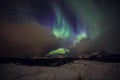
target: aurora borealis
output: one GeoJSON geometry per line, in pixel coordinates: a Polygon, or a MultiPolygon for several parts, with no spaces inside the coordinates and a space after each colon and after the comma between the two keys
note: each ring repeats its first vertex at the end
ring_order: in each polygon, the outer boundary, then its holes
{"type": "Polygon", "coordinates": [[[60,48],[56,49],[58,50],[54,50],[48,53],[48,54],[52,55],[57,54],[67,54],[65,53],[70,51],[68,49],[60,48]]]}
{"type": "MultiPolygon", "coordinates": [[[[93,2],[93,0],[58,0],[51,0],[47,2],[42,0],[41,1],[39,1],[43,3],[39,3],[38,1],[37,5],[32,4],[35,2],[28,4],[30,6],[28,7],[26,9],[26,5],[23,4],[23,8],[24,6],[25,8],[24,10],[18,5],[15,10],[17,10],[15,15],[22,14],[18,16],[25,18],[23,17],[25,17],[33,19],[33,21],[38,22],[38,23],[43,25],[50,29],[54,35],[55,35],[57,39],[63,41],[58,45],[63,48],[62,52],[66,52],[65,51],[64,49],[68,49],[75,46],[81,42],[81,41],[90,38],[88,39],[93,39],[97,37],[98,37],[101,32],[100,27],[100,19],[102,18],[101,15],[102,15],[98,8],[97,8],[93,2]],[[31,10],[29,10],[28,8],[30,7],[31,10]],[[25,14],[28,12],[29,15],[25,14]],[[25,10],[27,11],[26,13],[25,10]]],[[[57,51],[61,50],[62,49],[58,49],[57,51]]]]}
{"type": "MultiPolygon", "coordinates": [[[[75,45],[81,41],[81,40],[89,38],[90,39],[94,39],[100,35],[102,31],[103,33],[104,31],[105,30],[101,30],[101,22],[103,15],[102,13],[95,3],[94,0],[58,0],[51,0],[47,1],[42,0],[38,1],[31,1],[24,3],[24,5],[21,0],[20,4],[21,2],[23,5],[22,6],[19,4],[17,5],[15,4],[16,7],[12,7],[10,12],[12,12],[11,15],[8,11],[8,15],[10,15],[10,20],[11,19],[13,18],[14,21],[17,21],[16,17],[17,19],[18,17],[20,21],[25,21],[21,19],[23,19],[28,18],[33,20],[34,21],[38,22],[38,23],[43,25],[52,30],[53,34],[55,35],[57,39],[60,39],[72,45],[75,45]]],[[[63,46],[64,48],[63,44],[61,47],[63,46]]]]}
{"type": "Polygon", "coordinates": [[[23,51],[23,52],[29,49],[31,54],[32,53],[38,53],[46,51],[47,54],[50,50],[54,52],[54,50],[59,51],[65,52],[66,49],[70,50],[73,53],[86,52],[90,52],[104,50],[118,50],[119,52],[119,44],[118,44],[120,40],[119,37],[120,31],[119,27],[120,23],[119,16],[120,12],[119,5],[119,1],[107,0],[18,0],[0,0],[0,10],[1,8],[0,15],[0,28],[1,32],[0,35],[1,43],[3,46],[1,45],[1,51],[5,51],[10,52],[10,51],[13,46],[13,52],[17,53],[17,51],[23,51]],[[42,41],[47,41],[49,42],[42,43],[42,41]],[[10,40],[14,40],[11,44],[10,40]],[[10,47],[5,46],[5,45],[9,45],[10,47]],[[9,31],[3,31],[7,29],[9,31]],[[7,37],[6,34],[10,34],[7,37]],[[5,50],[3,50],[2,46],[3,48],[4,46],[5,50]],[[39,27],[41,29],[38,29],[38,25],[39,27]],[[56,43],[51,43],[54,42],[56,43]]]}
{"type": "MultiPolygon", "coordinates": [[[[54,35],[59,39],[65,40],[66,41],[71,42],[72,45],[75,45],[81,41],[81,40],[89,38],[91,39],[95,39],[97,37],[101,34],[101,30],[100,25],[102,17],[103,16],[101,12],[100,11],[93,2],[93,0],[67,0],[65,1],[55,1],[50,3],[52,3],[51,7],[52,7],[53,14],[54,14],[52,18],[53,18],[55,19],[50,19],[50,21],[52,21],[51,26],[50,26],[52,30],[54,35]]],[[[48,23],[51,23],[49,22],[45,25],[48,25],[48,23]]]]}
{"type": "Polygon", "coordinates": [[[70,34],[71,30],[70,31],[70,26],[67,22],[60,10],[60,9],[56,7],[58,6],[53,6],[53,7],[55,14],[56,18],[53,24],[53,31],[54,35],[58,38],[60,38],[65,39],[70,37],[68,36],[72,35],[70,34]]]}
{"type": "MultiPolygon", "coordinates": [[[[100,21],[102,17],[100,16],[102,15],[99,10],[100,9],[97,9],[93,3],[93,1],[91,0],[73,0],[75,1],[71,0],[65,0],[67,1],[59,2],[56,1],[52,3],[52,7],[55,18],[53,21],[52,25],[52,29],[53,33],[57,38],[57,39],[61,39],[66,41],[66,43],[69,42],[69,43],[64,45],[64,43],[61,47],[65,48],[69,48],[71,45],[74,46],[78,43],[80,43],[80,41],[88,38],[89,37],[90,39],[94,39],[99,36],[101,32],[100,27],[100,22],[102,21],[100,21]],[[70,21],[70,20],[66,18],[68,17],[69,17],[73,16],[73,20],[70,21]],[[64,46],[69,45],[66,47],[64,46]],[[69,13],[67,11],[68,9],[69,13]],[[66,8],[65,10],[63,9],[66,8]],[[60,4],[61,3],[63,4],[60,4]]],[[[59,50],[60,50],[61,51],[61,49],[55,50],[57,51],[55,51],[56,53],[59,53],[59,50]]],[[[65,52],[65,50],[62,50],[61,54],[63,52],[65,52]]],[[[55,53],[54,52],[53,50],[53,52],[49,52],[51,53],[55,53]]],[[[72,19],[71,17],[70,19],[72,19]]]]}
{"type": "Polygon", "coordinates": [[[85,38],[87,38],[86,32],[85,31],[83,32],[82,33],[80,29],[79,31],[79,27],[81,27],[77,24],[80,24],[76,22],[77,25],[75,26],[77,29],[77,31],[74,31],[74,26],[71,25],[70,22],[67,21],[65,17],[60,10],[61,9],[57,7],[59,6],[55,6],[53,7],[55,14],[56,18],[54,23],[53,24],[53,29],[52,27],[53,31],[53,34],[59,39],[68,40],[69,41],[70,40],[74,42],[72,42],[73,44],[74,45],[79,42],[81,42],[79,41],[85,38]]]}

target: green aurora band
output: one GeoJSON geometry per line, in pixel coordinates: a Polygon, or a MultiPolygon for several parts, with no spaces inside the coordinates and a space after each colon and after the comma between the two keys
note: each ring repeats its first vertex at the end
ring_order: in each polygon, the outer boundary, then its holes
{"type": "MultiPolygon", "coordinates": [[[[80,33],[76,35],[72,29],[70,24],[69,24],[65,18],[63,13],[61,12],[63,11],[60,11],[59,7],[55,5],[54,4],[53,8],[56,18],[56,19],[53,25],[53,34],[59,39],[68,40],[73,39],[73,45],[80,42],[81,40],[87,38],[87,35],[85,31],[84,32],[80,32],[80,33]]],[[[79,25],[78,28],[79,30],[79,25]]]]}
{"type": "Polygon", "coordinates": [[[70,26],[64,17],[64,16],[61,12],[59,8],[55,5],[53,6],[56,18],[56,19],[53,25],[53,32],[56,37],[61,39],[65,39],[69,38],[70,34],[71,36],[71,31],[70,26]]]}
{"type": "MultiPolygon", "coordinates": [[[[69,23],[66,19],[64,15],[60,9],[59,6],[54,4],[53,7],[53,8],[56,18],[55,22],[54,20],[53,29],[53,34],[59,39],[66,40],[70,40],[71,38],[73,42],[72,45],[74,46],[78,43],[80,43],[80,41],[89,37],[90,39],[94,39],[98,37],[101,33],[102,31],[100,27],[101,26],[100,23],[101,25],[102,16],[103,16],[100,11],[93,2],[93,0],[63,0],[63,1],[68,7],[77,17],[80,21],[81,15],[82,17],[82,18],[86,25],[85,27],[85,31],[84,29],[82,33],[80,29],[80,32],[77,34],[76,35],[72,29],[71,30],[71,25],[69,23]]],[[[56,53],[61,54],[59,53],[64,54],[65,54],[66,51],[64,50],[66,49],[60,48],[59,49],[51,51],[49,54],[58,54],[56,53]]],[[[77,27],[79,31],[79,20],[78,22],[78,26],[77,27]]]]}
{"type": "Polygon", "coordinates": [[[56,53],[59,54],[65,54],[65,53],[70,51],[67,49],[61,48],[57,48],[59,49],[54,50],[48,53],[51,55],[56,54],[56,53]]]}

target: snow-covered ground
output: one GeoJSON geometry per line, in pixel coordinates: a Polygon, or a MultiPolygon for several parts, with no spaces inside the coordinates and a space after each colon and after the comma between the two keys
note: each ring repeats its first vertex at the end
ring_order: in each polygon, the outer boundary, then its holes
{"type": "Polygon", "coordinates": [[[120,63],[108,63],[95,61],[81,60],[75,60],[74,62],[65,64],[60,66],[55,67],[39,66],[34,66],[22,65],[10,63],[8,64],[0,64],[0,80],[120,80],[120,63]]]}

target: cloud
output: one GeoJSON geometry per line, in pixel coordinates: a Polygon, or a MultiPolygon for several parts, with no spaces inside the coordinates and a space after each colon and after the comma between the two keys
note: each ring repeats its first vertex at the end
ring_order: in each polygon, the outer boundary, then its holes
{"type": "Polygon", "coordinates": [[[110,27],[109,25],[109,30],[106,30],[106,32],[104,32],[96,38],[94,39],[90,39],[83,41],[80,43],[76,45],[77,46],[72,49],[73,50],[77,52],[84,52],[91,53],[92,52],[104,50],[116,52],[120,52],[119,49],[120,51],[120,39],[119,35],[120,37],[119,33],[120,35],[119,28],[120,27],[116,27],[120,25],[118,25],[114,25],[110,27]]]}
{"type": "Polygon", "coordinates": [[[12,23],[6,23],[2,25],[1,24],[0,31],[0,57],[29,57],[38,56],[42,56],[46,54],[51,50],[55,48],[58,48],[59,44],[59,42],[54,36],[52,33],[52,31],[45,27],[32,21],[28,22],[25,22],[20,24],[12,23]]]}

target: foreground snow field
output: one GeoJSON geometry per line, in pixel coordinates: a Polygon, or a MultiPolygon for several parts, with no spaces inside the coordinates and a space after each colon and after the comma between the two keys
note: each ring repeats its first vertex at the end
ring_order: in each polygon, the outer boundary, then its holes
{"type": "Polygon", "coordinates": [[[73,62],[69,63],[59,66],[54,67],[42,66],[35,66],[23,65],[11,63],[7,64],[0,64],[0,80],[120,80],[120,63],[111,63],[95,61],[83,60],[74,60],[73,62]]]}

